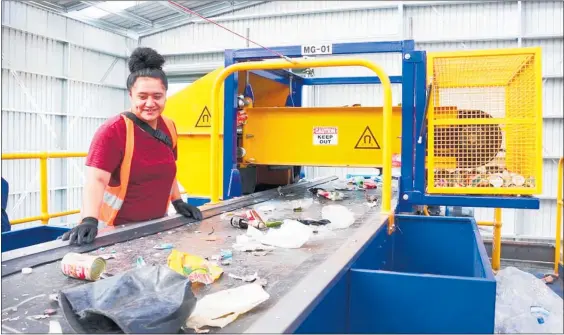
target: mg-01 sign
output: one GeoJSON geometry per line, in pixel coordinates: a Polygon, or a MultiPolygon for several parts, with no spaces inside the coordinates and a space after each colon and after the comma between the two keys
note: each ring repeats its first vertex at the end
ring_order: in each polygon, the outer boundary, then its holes
{"type": "Polygon", "coordinates": [[[332,48],[332,44],[315,44],[311,45],[302,45],[301,48],[301,53],[303,56],[316,55],[329,55],[333,53],[332,48]]]}
{"type": "Polygon", "coordinates": [[[313,127],[313,145],[338,145],[338,127],[313,127]]]}

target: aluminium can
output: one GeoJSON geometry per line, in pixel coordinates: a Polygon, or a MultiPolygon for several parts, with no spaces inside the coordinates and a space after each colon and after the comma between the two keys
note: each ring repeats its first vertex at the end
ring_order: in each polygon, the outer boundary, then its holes
{"type": "Polygon", "coordinates": [[[76,253],[68,253],[63,258],[61,262],[61,269],[64,274],[69,277],[89,281],[96,281],[100,278],[106,267],[106,262],[102,257],[76,253]]]}

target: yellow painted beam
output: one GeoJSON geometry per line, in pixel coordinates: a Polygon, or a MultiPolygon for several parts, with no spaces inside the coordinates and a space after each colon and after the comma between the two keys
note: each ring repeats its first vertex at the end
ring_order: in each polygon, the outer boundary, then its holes
{"type": "MultiPolygon", "coordinates": [[[[383,107],[322,107],[296,108],[286,107],[284,108],[252,108],[246,109],[248,117],[247,123],[243,129],[243,147],[247,153],[243,158],[244,162],[259,165],[344,166],[367,167],[383,167],[383,146],[384,140],[382,131],[383,107]]],[[[392,114],[391,145],[393,154],[399,154],[401,150],[401,107],[393,107],[392,114]]]]}

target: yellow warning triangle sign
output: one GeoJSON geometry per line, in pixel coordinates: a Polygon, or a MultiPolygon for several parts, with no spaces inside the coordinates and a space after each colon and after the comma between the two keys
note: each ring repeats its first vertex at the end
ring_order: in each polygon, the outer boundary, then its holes
{"type": "Polygon", "coordinates": [[[211,114],[208,109],[207,106],[205,106],[200,115],[195,125],[195,127],[211,127],[211,114]]]}
{"type": "Polygon", "coordinates": [[[358,140],[355,146],[355,149],[381,149],[375,137],[369,127],[370,126],[367,126],[358,140]]]}

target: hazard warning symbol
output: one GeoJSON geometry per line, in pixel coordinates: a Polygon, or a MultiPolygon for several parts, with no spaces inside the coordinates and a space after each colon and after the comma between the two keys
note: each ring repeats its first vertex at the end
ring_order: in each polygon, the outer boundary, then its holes
{"type": "Polygon", "coordinates": [[[370,126],[367,126],[358,140],[355,146],[355,149],[381,149],[375,137],[369,127],[370,126]]]}
{"type": "Polygon", "coordinates": [[[208,109],[207,106],[205,106],[200,115],[195,125],[195,127],[211,127],[211,114],[208,109]]]}

